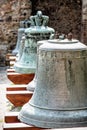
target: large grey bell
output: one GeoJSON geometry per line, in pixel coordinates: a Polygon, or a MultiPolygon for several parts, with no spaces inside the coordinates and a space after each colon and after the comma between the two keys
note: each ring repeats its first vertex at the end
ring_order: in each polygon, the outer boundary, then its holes
{"type": "Polygon", "coordinates": [[[20,24],[20,28],[18,30],[18,34],[17,43],[15,49],[11,52],[16,55],[19,51],[20,44],[22,36],[24,33],[25,29],[23,21],[21,21],[20,24]]]}
{"type": "Polygon", "coordinates": [[[44,128],[74,127],[81,126],[87,126],[87,46],[83,44],[77,40],[72,39],[68,40],[67,39],[63,40],[57,40],[53,40],[43,41],[43,44],[40,46],[39,51],[38,64],[37,83],[32,97],[30,101],[22,107],[18,117],[22,122],[44,128]]]}
{"type": "MultiPolygon", "coordinates": [[[[27,90],[32,91],[34,91],[35,88],[37,83],[37,78],[38,64],[38,53],[40,45],[44,44],[42,43],[44,42],[38,41],[37,46],[37,59],[36,72],[33,80],[30,82],[29,83],[27,86],[27,90]]],[[[55,33],[56,34],[52,33],[50,36],[50,39],[58,38],[62,40],[64,39],[65,35],[64,34],[60,35],[60,36],[55,33]]]]}

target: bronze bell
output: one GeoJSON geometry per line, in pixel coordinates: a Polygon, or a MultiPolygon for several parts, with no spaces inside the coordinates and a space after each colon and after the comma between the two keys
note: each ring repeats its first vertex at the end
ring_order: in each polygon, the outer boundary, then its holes
{"type": "MultiPolygon", "coordinates": [[[[35,88],[37,83],[37,77],[38,65],[38,53],[40,45],[42,45],[41,41],[38,41],[37,44],[37,57],[36,70],[35,75],[32,81],[30,82],[29,83],[26,88],[28,89],[26,90],[33,91],[34,91],[35,88]]],[[[53,35],[53,34],[52,33],[52,35],[53,35]]]]}
{"type": "Polygon", "coordinates": [[[15,71],[19,72],[20,73],[27,73],[25,74],[30,73],[35,73],[36,69],[36,59],[37,61],[36,54],[36,48],[37,44],[36,46],[36,41],[33,37],[32,39],[32,36],[29,36],[29,39],[28,36],[24,36],[27,37],[25,39],[24,48],[22,49],[23,51],[20,58],[14,65],[15,71]]]}
{"type": "Polygon", "coordinates": [[[41,45],[42,44],[39,48],[38,66],[37,81],[36,87],[34,91],[33,95],[30,101],[23,106],[18,116],[18,117],[22,122],[44,128],[74,127],[81,126],[87,126],[87,46],[83,44],[77,40],[73,39],[72,40],[66,39],[62,40],[54,39],[55,40],[41,41],[41,45]]]}
{"type": "MultiPolygon", "coordinates": [[[[27,90],[32,91],[34,91],[35,88],[37,83],[37,78],[38,64],[38,53],[40,45],[44,43],[40,41],[38,41],[37,46],[37,59],[36,72],[33,80],[30,82],[29,83],[27,86],[27,90]]],[[[50,39],[55,39],[60,38],[58,39],[63,40],[65,38],[65,34],[62,34],[60,35],[56,33],[54,35],[53,32],[50,36],[50,39]]],[[[71,34],[71,33],[70,32],[70,34],[71,34]]]]}
{"type": "Polygon", "coordinates": [[[31,22],[31,26],[29,28],[25,29],[25,34],[26,38],[24,47],[22,55],[19,61],[15,63],[14,67],[16,72],[21,73],[35,73],[36,69],[37,53],[37,41],[45,39],[48,40],[52,33],[53,34],[55,32],[54,29],[47,26],[48,18],[50,17],[42,15],[42,12],[40,11],[38,11],[37,15],[33,16],[30,17],[31,22]]]}
{"type": "Polygon", "coordinates": [[[20,44],[22,36],[24,33],[25,29],[24,22],[22,20],[20,23],[20,28],[18,30],[18,34],[17,43],[15,48],[12,52],[13,54],[17,54],[19,52],[20,44]]]}
{"type": "Polygon", "coordinates": [[[25,41],[26,39],[24,34],[23,33],[20,43],[19,50],[16,56],[16,61],[19,61],[22,55],[24,46],[25,45],[25,41]]]}

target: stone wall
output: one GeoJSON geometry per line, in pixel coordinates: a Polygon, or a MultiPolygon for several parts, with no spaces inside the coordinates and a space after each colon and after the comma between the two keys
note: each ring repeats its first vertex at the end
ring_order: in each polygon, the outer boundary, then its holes
{"type": "MultiPolygon", "coordinates": [[[[42,10],[44,14],[48,15],[50,19],[49,24],[49,26],[53,27],[56,31],[58,33],[63,33],[67,34],[67,33],[71,32],[75,35],[73,36],[80,40],[81,38],[81,24],[82,16],[81,18],[82,12],[82,0],[50,0],[52,1],[48,0],[42,0],[44,1],[40,0],[34,0],[35,4],[34,5],[35,12],[37,10],[42,10]]],[[[34,10],[33,11],[34,13],[34,10]]]]}
{"type": "Polygon", "coordinates": [[[82,11],[82,26],[83,24],[82,29],[82,42],[86,44],[87,46],[87,0],[83,0],[82,11]]]}
{"type": "Polygon", "coordinates": [[[0,0],[0,66],[2,66],[3,65],[5,61],[5,57],[6,53],[8,53],[10,49],[11,51],[14,47],[17,41],[17,34],[19,26],[20,21],[27,19],[28,19],[31,14],[31,4],[30,0],[0,0]]]}

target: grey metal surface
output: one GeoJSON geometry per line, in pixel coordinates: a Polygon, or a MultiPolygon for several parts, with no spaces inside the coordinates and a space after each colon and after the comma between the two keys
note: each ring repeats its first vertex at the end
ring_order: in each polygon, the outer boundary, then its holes
{"type": "Polygon", "coordinates": [[[32,97],[30,101],[26,104],[23,107],[18,117],[20,120],[28,124],[31,124],[40,127],[47,128],[72,127],[83,126],[87,126],[87,46],[82,44],[78,40],[74,40],[74,39],[70,40],[64,39],[66,40],[58,41],[53,40],[51,41],[44,41],[44,43],[39,47],[38,68],[37,84],[32,97]]]}

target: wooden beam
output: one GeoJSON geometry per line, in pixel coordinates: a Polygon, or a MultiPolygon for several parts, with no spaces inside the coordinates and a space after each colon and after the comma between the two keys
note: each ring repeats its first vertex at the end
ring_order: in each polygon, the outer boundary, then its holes
{"type": "Polygon", "coordinates": [[[13,56],[9,56],[9,60],[12,61],[16,61],[16,57],[17,58],[14,54],[13,56]]]}
{"type": "Polygon", "coordinates": [[[34,76],[34,74],[24,74],[13,72],[7,72],[7,76],[9,80],[13,82],[15,84],[27,84],[31,81],[33,80],[34,76]]]}
{"type": "Polygon", "coordinates": [[[30,100],[32,96],[33,92],[29,91],[7,91],[6,94],[7,99],[16,107],[22,106],[30,100]]]}
{"type": "Polygon", "coordinates": [[[5,118],[4,119],[5,123],[15,123],[20,122],[18,118],[18,116],[19,112],[9,112],[5,113],[5,118]]]}

